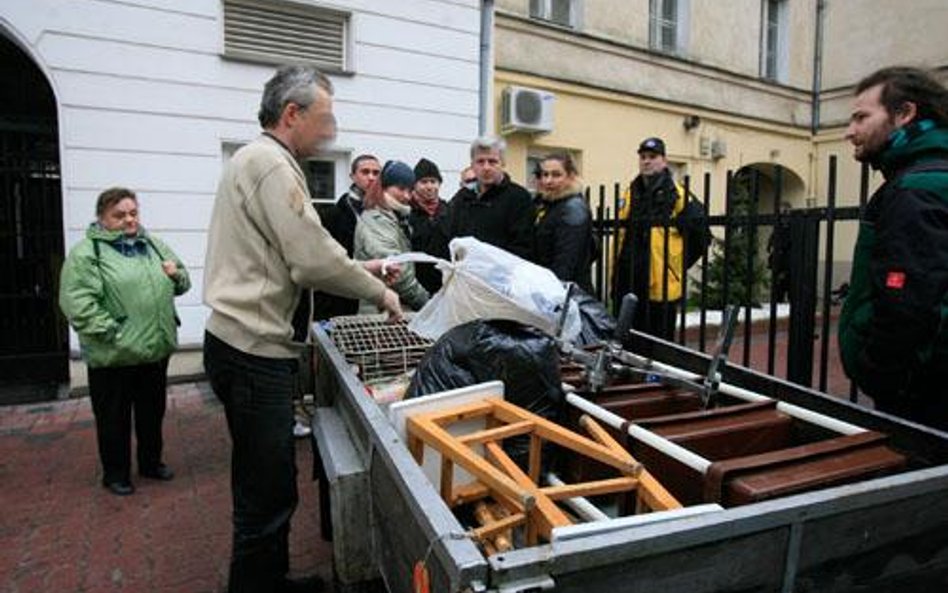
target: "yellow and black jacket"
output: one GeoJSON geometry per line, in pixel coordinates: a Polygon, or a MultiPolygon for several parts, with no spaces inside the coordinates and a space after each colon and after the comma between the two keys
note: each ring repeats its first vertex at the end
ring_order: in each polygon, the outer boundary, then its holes
{"type": "Polygon", "coordinates": [[[674,221],[686,205],[686,196],[684,188],[675,182],[669,171],[665,170],[649,183],[639,174],[623,195],[619,204],[618,217],[620,226],[617,235],[616,258],[612,266],[612,285],[614,297],[619,298],[630,290],[641,298],[647,293],[649,301],[660,302],[676,301],[682,298],[682,278],[684,270],[684,240],[674,221]]]}

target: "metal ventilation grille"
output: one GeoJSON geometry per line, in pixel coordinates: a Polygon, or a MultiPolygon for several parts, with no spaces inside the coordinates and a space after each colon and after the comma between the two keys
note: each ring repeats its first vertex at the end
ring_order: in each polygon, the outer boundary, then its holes
{"type": "Polygon", "coordinates": [[[363,382],[368,383],[397,376],[415,368],[433,342],[419,336],[407,328],[408,319],[390,324],[384,315],[359,315],[331,318],[332,327],[330,334],[335,345],[349,364],[358,366],[360,376],[363,382]]]}
{"type": "Polygon", "coordinates": [[[345,67],[346,30],[348,21],[348,14],[288,2],[251,0],[224,0],[224,51],[226,56],[270,63],[305,63],[317,66],[324,70],[343,71],[345,67]]]}

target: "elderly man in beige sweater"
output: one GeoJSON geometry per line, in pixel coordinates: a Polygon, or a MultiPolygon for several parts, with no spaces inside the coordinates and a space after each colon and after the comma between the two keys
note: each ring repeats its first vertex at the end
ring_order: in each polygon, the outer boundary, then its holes
{"type": "Polygon", "coordinates": [[[229,592],[316,591],[319,579],[287,580],[289,525],[297,500],[292,397],[296,385],[300,344],[293,342],[291,320],[303,288],[309,288],[373,302],[393,318],[402,316],[398,296],[376,277],[381,271],[381,261],[355,262],[325,230],[311,204],[305,177],[298,161],[314,154],[335,135],[331,84],[325,76],[312,68],[297,66],[280,69],[266,85],[258,117],[264,134],[238,151],[225,168],[218,189],[209,229],[205,271],[204,299],[211,310],[204,342],[204,364],[213,390],[224,406],[232,442],[233,547],[229,575],[229,592]]]}

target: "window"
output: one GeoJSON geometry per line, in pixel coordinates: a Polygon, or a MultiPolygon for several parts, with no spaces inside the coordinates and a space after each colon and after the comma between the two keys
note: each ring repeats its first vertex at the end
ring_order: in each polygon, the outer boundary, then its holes
{"type": "Polygon", "coordinates": [[[580,4],[581,0],[530,0],[530,16],[533,18],[548,21],[566,27],[575,28],[579,28],[580,4]]]}
{"type": "Polygon", "coordinates": [[[336,198],[335,173],[335,162],[330,160],[323,160],[311,159],[303,162],[303,169],[306,176],[310,194],[315,205],[322,203],[333,203],[336,198]]]}
{"type": "Polygon", "coordinates": [[[306,63],[315,65],[326,71],[346,71],[346,51],[349,14],[281,0],[224,0],[224,56],[271,64],[306,63]]]}
{"type": "Polygon", "coordinates": [[[686,26],[688,11],[687,0],[650,0],[650,47],[655,50],[675,54],[682,53],[686,46],[686,26]]]}
{"type": "MultiPolygon", "coordinates": [[[[348,176],[347,164],[349,155],[341,152],[327,151],[317,157],[308,159],[301,164],[312,200],[312,204],[318,209],[324,206],[333,204],[337,198],[337,187],[346,187],[348,176]]],[[[222,160],[225,165],[245,143],[238,141],[225,141],[222,145],[222,160]]]]}
{"type": "Polygon", "coordinates": [[[761,76],[766,79],[781,82],[786,82],[787,58],[787,0],[762,0],[761,70],[761,76]]]}

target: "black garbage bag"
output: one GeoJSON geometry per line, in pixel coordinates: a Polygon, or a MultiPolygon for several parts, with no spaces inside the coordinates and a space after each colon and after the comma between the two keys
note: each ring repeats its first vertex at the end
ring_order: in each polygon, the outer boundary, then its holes
{"type": "Polygon", "coordinates": [[[572,299],[578,304],[582,328],[574,343],[579,346],[600,343],[612,339],[616,326],[616,321],[608,312],[604,304],[594,297],[575,286],[572,299]]]}
{"type": "MultiPolygon", "coordinates": [[[[553,339],[538,330],[516,322],[504,320],[478,320],[455,327],[444,335],[432,346],[418,365],[405,397],[412,398],[493,380],[505,382],[505,400],[550,420],[561,421],[565,400],[561,385],[558,350],[553,339]]],[[[529,441],[524,438],[506,440],[504,449],[521,467],[525,466],[529,441]]]]}

